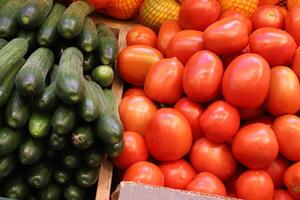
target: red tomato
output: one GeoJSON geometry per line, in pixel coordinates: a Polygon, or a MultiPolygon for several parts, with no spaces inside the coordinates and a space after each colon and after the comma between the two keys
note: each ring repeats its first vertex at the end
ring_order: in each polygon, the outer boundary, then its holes
{"type": "Polygon", "coordinates": [[[245,166],[239,165],[238,164],[237,169],[233,175],[234,176],[232,176],[225,182],[228,194],[229,193],[233,193],[236,197],[237,192],[236,190],[237,184],[237,180],[241,174],[245,172],[246,170],[245,166]]]}
{"type": "Polygon", "coordinates": [[[276,66],[271,69],[271,78],[269,91],[266,100],[266,105],[267,109],[271,114],[275,116],[279,116],[283,114],[294,114],[298,112],[300,108],[300,101],[299,103],[300,95],[300,86],[299,81],[296,75],[289,67],[281,66],[276,66]]]}
{"type": "Polygon", "coordinates": [[[230,17],[231,18],[225,18],[218,21],[212,24],[204,31],[203,36],[204,48],[213,51],[214,53],[224,55],[229,54],[236,53],[243,50],[248,44],[248,29],[247,25],[245,21],[230,17]]]}
{"type": "Polygon", "coordinates": [[[119,73],[121,77],[122,78],[129,83],[138,86],[142,86],[144,83],[145,78],[152,65],[157,62],[163,58],[162,54],[157,50],[152,47],[141,45],[135,45],[124,48],[120,53],[118,59],[118,64],[117,68],[119,73]]]}
{"type": "Polygon", "coordinates": [[[295,7],[291,9],[290,9],[286,17],[285,24],[286,31],[294,38],[298,45],[300,45],[300,34],[299,30],[300,22],[300,5],[299,5],[295,7]]]}
{"type": "Polygon", "coordinates": [[[289,193],[287,190],[280,189],[276,189],[278,190],[275,190],[273,197],[273,199],[271,200],[294,200],[294,199],[289,193]]]}
{"type": "Polygon", "coordinates": [[[249,38],[249,44],[251,52],[259,54],[267,60],[271,66],[282,65],[287,65],[291,63],[297,47],[295,40],[285,31],[274,28],[260,28],[252,33],[249,38]]]}
{"type": "Polygon", "coordinates": [[[181,97],[183,93],[182,85],[182,81],[184,66],[179,62],[177,58],[171,58],[167,59],[163,59],[153,65],[146,76],[144,88],[146,95],[153,100],[162,103],[169,104],[173,104],[177,102],[181,97]]]}
{"type": "Polygon", "coordinates": [[[292,69],[296,74],[299,80],[300,78],[300,45],[296,50],[295,56],[294,57],[293,62],[291,67],[292,69]]]}
{"type": "Polygon", "coordinates": [[[218,143],[211,141],[206,138],[201,138],[195,142],[192,147],[190,154],[190,159],[195,169],[199,172],[204,172],[202,171],[210,172],[218,176],[221,180],[225,180],[231,177],[234,173],[236,171],[237,163],[234,157],[228,144],[224,143],[218,143]]]}
{"type": "Polygon", "coordinates": [[[254,30],[264,27],[270,27],[274,28],[283,29],[284,25],[285,16],[284,15],[278,6],[272,5],[263,5],[265,6],[261,6],[256,9],[251,18],[254,30]]]}
{"type": "Polygon", "coordinates": [[[140,161],[144,161],[148,160],[148,152],[143,136],[137,133],[128,131],[129,132],[124,132],[124,147],[123,151],[121,155],[113,159],[114,165],[121,169],[126,169],[132,165],[133,164],[140,161]]]}
{"type": "Polygon", "coordinates": [[[258,55],[249,53],[247,53],[238,57],[234,60],[230,64],[225,71],[223,78],[222,85],[222,91],[225,98],[227,102],[237,107],[246,108],[257,108],[262,105],[267,95],[269,89],[270,75],[270,68],[268,64],[265,59],[258,55]]]}
{"type": "Polygon", "coordinates": [[[213,174],[209,172],[201,172],[194,178],[192,182],[191,182],[187,185],[186,190],[191,191],[204,193],[218,195],[226,196],[226,189],[224,185],[220,179],[213,174]]]}
{"type": "Polygon", "coordinates": [[[123,95],[123,99],[124,98],[131,95],[145,95],[145,93],[143,89],[138,87],[131,87],[133,88],[129,88],[123,95]]]}
{"type": "Polygon", "coordinates": [[[296,163],[290,166],[286,171],[284,175],[284,181],[285,185],[287,188],[290,194],[296,199],[300,199],[300,189],[299,191],[300,183],[300,162],[296,162],[296,163]]]}
{"type": "Polygon", "coordinates": [[[138,26],[133,27],[127,34],[126,38],[127,46],[136,45],[142,45],[151,46],[155,48],[157,45],[157,37],[154,31],[147,27],[140,25],[136,25],[138,26]]]}
{"type": "Polygon", "coordinates": [[[298,116],[294,115],[284,115],[282,116],[277,118],[273,124],[273,129],[276,135],[279,144],[280,150],[279,148],[280,153],[288,159],[294,161],[300,161],[300,153],[299,155],[300,149],[300,119],[298,116]]]}
{"type": "Polygon", "coordinates": [[[179,22],[181,26],[184,29],[190,29],[203,31],[204,30],[211,24],[218,20],[219,17],[221,13],[221,9],[219,4],[218,1],[214,0],[185,0],[182,4],[180,8],[179,17],[179,22]]]}
{"type": "Polygon", "coordinates": [[[250,200],[271,200],[273,196],[274,192],[274,188],[273,183],[271,178],[265,171],[261,170],[249,170],[245,172],[238,178],[237,183],[237,194],[238,198],[250,200]]]}
{"type": "Polygon", "coordinates": [[[240,20],[244,21],[248,28],[248,34],[251,34],[252,30],[252,23],[250,19],[243,13],[235,10],[225,10],[227,11],[223,12],[220,18],[220,19],[232,17],[240,20]]]}
{"type": "Polygon", "coordinates": [[[124,98],[123,99],[120,104],[119,109],[120,117],[124,127],[125,132],[126,131],[133,131],[143,135],[150,120],[154,113],[156,112],[157,108],[153,102],[148,98],[146,96],[140,95],[131,95],[124,98]]]}
{"type": "Polygon", "coordinates": [[[139,183],[153,185],[160,186],[164,186],[164,176],[160,169],[155,165],[152,163],[144,161],[141,161],[134,164],[126,170],[125,175],[124,173],[123,181],[131,181],[139,183]]]}
{"type": "Polygon", "coordinates": [[[185,189],[186,187],[194,178],[197,175],[196,172],[190,164],[186,161],[181,159],[176,161],[164,162],[159,165],[159,167],[164,175],[165,179],[165,186],[170,188],[179,189],[185,189]]]}
{"type": "Polygon", "coordinates": [[[182,30],[179,24],[178,20],[167,20],[161,25],[158,36],[157,46],[159,51],[166,55],[168,45],[170,41],[175,35],[177,33],[181,31],[182,30]]]}
{"type": "Polygon", "coordinates": [[[189,58],[195,53],[203,49],[203,33],[199,31],[191,30],[184,30],[186,31],[181,31],[175,34],[175,35],[170,41],[167,48],[167,57],[177,57],[180,62],[185,65],[189,58]]]}
{"type": "Polygon", "coordinates": [[[240,129],[234,138],[232,144],[232,151],[234,155],[240,162],[246,166],[251,169],[261,169],[266,167],[270,165],[276,158],[278,153],[278,149],[279,149],[277,140],[275,135],[272,129],[267,125],[260,123],[255,123],[247,125],[240,129]]]}
{"type": "Polygon", "coordinates": [[[239,113],[237,109],[226,102],[221,100],[220,101],[216,101],[208,106],[209,107],[205,110],[200,119],[200,126],[202,131],[208,139],[209,139],[216,142],[224,142],[226,141],[235,135],[239,128],[240,124],[240,118],[239,113]]]}
{"type": "Polygon", "coordinates": [[[223,66],[221,61],[217,55],[209,51],[205,50],[196,53],[192,56],[185,67],[184,71],[183,80],[183,88],[188,97],[195,101],[207,102],[206,101],[214,99],[218,95],[220,88],[222,78],[223,74],[223,66]]]}
{"type": "Polygon", "coordinates": [[[262,115],[265,111],[265,107],[263,105],[257,108],[251,109],[243,108],[239,108],[239,110],[240,116],[242,120],[248,120],[256,118],[262,115]]]}
{"type": "Polygon", "coordinates": [[[193,141],[195,141],[201,137],[202,137],[202,133],[200,127],[199,120],[200,122],[200,116],[201,116],[203,112],[203,108],[198,103],[191,100],[187,98],[182,98],[175,104],[174,108],[183,114],[187,119],[192,129],[193,137],[193,141]]]}
{"type": "Polygon", "coordinates": [[[155,113],[151,119],[148,126],[145,134],[145,138],[148,149],[153,157],[158,160],[163,161],[170,161],[177,160],[181,158],[188,153],[192,145],[192,132],[189,123],[185,117],[178,111],[174,109],[168,108],[162,108],[155,113]]]}
{"type": "Polygon", "coordinates": [[[272,164],[265,168],[265,171],[269,174],[272,179],[275,186],[275,188],[281,188],[283,185],[283,177],[284,173],[289,166],[289,164],[287,160],[279,155],[275,161],[272,164]]]}

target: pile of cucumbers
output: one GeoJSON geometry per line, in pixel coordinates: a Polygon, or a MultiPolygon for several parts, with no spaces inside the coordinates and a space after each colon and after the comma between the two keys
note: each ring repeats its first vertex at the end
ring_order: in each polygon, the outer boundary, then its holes
{"type": "Polygon", "coordinates": [[[113,69],[118,51],[118,44],[114,33],[107,27],[103,25],[96,26],[93,21],[88,15],[93,11],[93,7],[83,1],[76,1],[67,7],[51,0],[0,0],[0,148],[0,196],[14,199],[45,200],[76,200],[95,199],[95,192],[97,185],[99,167],[106,156],[114,157],[120,155],[123,149],[123,128],[118,115],[114,93],[109,89],[113,78],[113,69]]]}

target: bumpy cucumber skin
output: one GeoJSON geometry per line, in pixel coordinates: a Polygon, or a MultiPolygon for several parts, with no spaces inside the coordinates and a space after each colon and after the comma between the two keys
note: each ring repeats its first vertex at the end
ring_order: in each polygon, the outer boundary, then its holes
{"type": "Polygon", "coordinates": [[[31,138],[27,138],[20,146],[18,152],[18,158],[21,164],[26,165],[30,165],[36,162],[42,157],[45,150],[44,145],[40,140],[35,139],[31,138]]]}
{"type": "Polygon", "coordinates": [[[13,170],[15,168],[17,159],[16,158],[14,154],[11,154],[0,158],[0,178],[8,176],[13,170]]]}
{"type": "Polygon", "coordinates": [[[87,53],[89,53],[93,51],[97,48],[99,44],[98,39],[98,35],[96,26],[94,22],[90,17],[86,17],[84,22],[84,26],[78,38],[78,44],[81,50],[87,53]]]}
{"type": "Polygon", "coordinates": [[[9,39],[15,37],[18,31],[19,27],[17,20],[18,10],[22,2],[22,0],[9,0],[9,3],[6,3],[0,10],[0,37],[2,38],[9,39]]]}
{"type": "Polygon", "coordinates": [[[39,112],[35,111],[36,112],[33,112],[29,120],[28,129],[32,137],[37,138],[41,138],[47,136],[51,128],[51,117],[50,113],[43,112],[39,112]]]}
{"type": "Polygon", "coordinates": [[[4,156],[12,153],[17,149],[20,143],[22,138],[22,134],[19,130],[13,129],[11,129],[7,127],[1,127],[0,130],[0,156],[4,156]]]}
{"type": "Polygon", "coordinates": [[[22,174],[17,172],[18,173],[15,173],[10,176],[9,177],[3,185],[4,187],[4,193],[3,191],[4,197],[15,199],[19,199],[21,200],[26,199],[29,194],[30,190],[29,186],[22,174]]]}
{"type": "Polygon", "coordinates": [[[26,170],[27,180],[29,184],[32,188],[39,189],[44,187],[50,182],[52,175],[53,172],[52,167],[50,163],[46,161],[42,161],[32,165],[26,170]]]}
{"type": "Polygon", "coordinates": [[[76,121],[76,116],[75,109],[73,108],[69,108],[61,105],[55,110],[52,116],[51,123],[53,129],[57,134],[61,134],[62,135],[70,133],[70,131],[74,128],[76,121]]]}

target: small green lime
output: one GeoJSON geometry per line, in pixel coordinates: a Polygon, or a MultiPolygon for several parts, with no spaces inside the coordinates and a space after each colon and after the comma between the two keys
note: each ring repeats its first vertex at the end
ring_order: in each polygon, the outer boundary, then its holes
{"type": "Polygon", "coordinates": [[[102,65],[95,68],[92,73],[92,79],[102,87],[107,87],[111,85],[113,81],[114,77],[114,73],[112,68],[110,66],[104,65],[102,65]]]}

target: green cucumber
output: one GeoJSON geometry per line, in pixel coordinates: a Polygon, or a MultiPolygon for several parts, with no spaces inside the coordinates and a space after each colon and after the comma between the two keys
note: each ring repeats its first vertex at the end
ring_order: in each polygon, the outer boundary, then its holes
{"type": "Polygon", "coordinates": [[[106,154],[111,157],[118,157],[123,152],[124,146],[124,140],[122,139],[121,141],[115,144],[103,144],[103,147],[106,154]]]}
{"type": "Polygon", "coordinates": [[[82,189],[74,184],[70,184],[66,186],[64,190],[64,194],[63,195],[65,200],[80,200],[84,199],[84,193],[83,189],[82,189]]]}
{"type": "Polygon", "coordinates": [[[54,179],[57,183],[61,184],[65,184],[66,183],[71,179],[72,175],[72,171],[70,169],[64,168],[60,168],[54,171],[54,179]]]}
{"type": "Polygon", "coordinates": [[[18,158],[21,164],[26,165],[30,165],[38,161],[42,156],[45,150],[44,145],[42,142],[42,141],[32,138],[27,138],[20,146],[18,152],[18,158]]]}
{"type": "Polygon", "coordinates": [[[49,15],[45,21],[42,25],[37,34],[37,40],[40,46],[50,47],[55,46],[59,39],[59,34],[57,28],[59,21],[61,17],[66,9],[67,8],[63,5],[59,3],[55,3],[49,15]]]}
{"type": "Polygon", "coordinates": [[[8,41],[2,38],[0,38],[0,49],[1,49],[6,45],[8,44],[8,41]]]}
{"type": "Polygon", "coordinates": [[[69,108],[61,105],[55,110],[51,120],[51,124],[54,131],[55,132],[58,134],[66,134],[68,133],[74,128],[76,120],[76,114],[74,108],[69,108]]]}
{"type": "Polygon", "coordinates": [[[29,120],[28,128],[30,133],[32,137],[37,138],[45,137],[49,132],[51,128],[51,117],[50,113],[39,112],[35,111],[36,112],[33,112],[29,120]]]}
{"type": "Polygon", "coordinates": [[[29,194],[30,190],[29,186],[27,182],[21,173],[15,173],[11,175],[3,185],[4,189],[4,193],[3,191],[4,197],[21,200],[26,199],[29,194]]]}
{"type": "Polygon", "coordinates": [[[83,166],[76,170],[75,177],[76,183],[81,187],[85,188],[90,187],[96,183],[98,179],[98,175],[99,173],[98,168],[95,168],[83,166]]]}
{"type": "Polygon", "coordinates": [[[21,38],[25,39],[28,43],[28,49],[31,50],[35,49],[37,47],[36,36],[36,31],[34,30],[27,30],[21,29],[17,35],[17,38],[21,38]]]}
{"type": "Polygon", "coordinates": [[[85,151],[84,156],[84,158],[85,164],[91,167],[99,167],[102,162],[105,158],[104,154],[101,150],[96,147],[93,147],[85,151]]]}
{"type": "Polygon", "coordinates": [[[44,154],[44,157],[47,159],[53,160],[57,158],[58,154],[60,154],[60,152],[50,148],[47,148],[44,154]]]}
{"type": "Polygon", "coordinates": [[[69,142],[69,137],[67,136],[60,135],[54,132],[52,132],[49,137],[48,139],[48,143],[49,147],[55,150],[57,150],[61,151],[65,149],[69,146],[70,140],[69,142]]]}
{"type": "Polygon", "coordinates": [[[77,127],[73,132],[72,135],[72,143],[76,148],[81,149],[86,149],[92,146],[95,142],[95,140],[96,140],[91,127],[87,124],[77,127]]]}
{"type": "Polygon", "coordinates": [[[15,37],[16,33],[17,34],[19,27],[17,20],[18,11],[21,4],[22,4],[22,0],[9,0],[9,3],[7,3],[1,8],[0,13],[0,37],[3,38],[9,39],[15,37]]]}
{"type": "Polygon", "coordinates": [[[4,156],[12,153],[17,149],[21,141],[22,135],[20,131],[19,130],[11,129],[7,127],[1,127],[0,130],[0,156],[4,156]]]}
{"type": "Polygon", "coordinates": [[[82,1],[75,1],[69,6],[62,16],[58,26],[58,30],[60,34],[60,35],[67,39],[72,39],[78,36],[81,32],[84,26],[84,21],[87,15],[88,15],[93,11],[93,7],[86,2],[82,1]]]}
{"type": "Polygon", "coordinates": [[[74,149],[69,149],[69,150],[63,153],[61,159],[61,161],[64,167],[69,168],[74,168],[78,167],[81,163],[81,156],[80,152],[74,149]]]}
{"type": "Polygon", "coordinates": [[[50,182],[52,175],[53,172],[52,167],[50,163],[45,161],[42,161],[28,167],[26,171],[27,180],[29,184],[32,188],[39,189],[44,187],[50,182]]]}
{"type": "Polygon", "coordinates": [[[84,73],[87,74],[91,73],[94,68],[101,63],[100,62],[100,61],[98,57],[97,58],[97,53],[95,52],[90,53],[84,54],[83,69],[84,73]]]}
{"type": "Polygon", "coordinates": [[[60,186],[55,183],[51,182],[49,184],[40,190],[38,192],[39,199],[44,200],[58,200],[60,199],[61,191],[60,186]]]}
{"type": "Polygon", "coordinates": [[[93,51],[97,48],[99,44],[98,39],[98,35],[96,26],[94,22],[90,17],[86,17],[84,22],[84,26],[83,29],[78,38],[78,45],[82,51],[89,53],[93,51]]]}
{"type": "Polygon", "coordinates": [[[4,5],[5,7],[6,3],[10,0],[0,0],[0,10],[4,5]]]}
{"type": "Polygon", "coordinates": [[[109,66],[105,65],[101,65],[101,66],[96,67],[93,71],[91,75],[93,80],[97,83],[102,87],[107,87],[111,85],[114,79],[114,74],[113,69],[109,66]]]}
{"type": "Polygon", "coordinates": [[[16,165],[16,158],[14,154],[11,154],[0,158],[0,177],[5,177],[7,176],[12,172],[16,165]]]}

